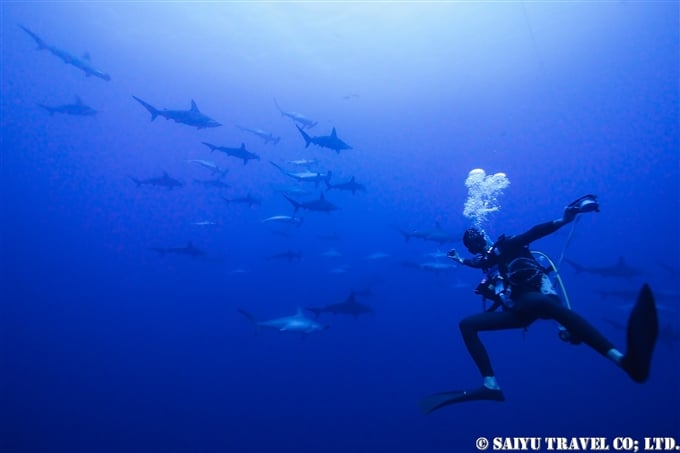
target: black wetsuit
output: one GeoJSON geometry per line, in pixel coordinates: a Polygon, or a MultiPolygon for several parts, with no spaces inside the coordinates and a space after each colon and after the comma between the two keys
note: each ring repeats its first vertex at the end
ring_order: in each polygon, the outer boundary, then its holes
{"type": "MultiPolygon", "coordinates": [[[[486,350],[478,336],[479,331],[502,330],[527,327],[538,319],[554,319],[571,334],[590,346],[602,355],[606,355],[614,346],[581,316],[563,306],[557,294],[543,293],[533,278],[531,282],[517,281],[517,273],[509,284],[511,304],[509,308],[500,312],[484,312],[464,318],[459,325],[466,347],[479,369],[483,377],[495,376],[486,350]]],[[[526,258],[537,264],[534,269],[541,269],[539,282],[543,276],[544,272],[535,260],[528,247],[530,243],[554,232],[563,225],[556,222],[547,222],[533,227],[524,233],[515,236],[501,237],[489,252],[471,259],[464,259],[462,264],[481,269],[485,272],[495,267],[508,282],[508,267],[516,258],[526,258]]]]}

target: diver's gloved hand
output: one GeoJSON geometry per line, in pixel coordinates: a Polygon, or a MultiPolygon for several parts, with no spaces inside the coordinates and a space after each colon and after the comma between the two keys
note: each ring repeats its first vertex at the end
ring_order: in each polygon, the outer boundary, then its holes
{"type": "Polygon", "coordinates": [[[580,210],[578,206],[570,206],[572,205],[565,207],[563,216],[561,220],[563,224],[567,224],[572,222],[580,212],[580,210]]]}
{"type": "Polygon", "coordinates": [[[563,225],[564,224],[572,222],[578,214],[590,212],[599,212],[599,204],[595,195],[591,194],[584,195],[571,203],[565,207],[563,218],[561,220],[563,225]]]}
{"type": "Polygon", "coordinates": [[[463,261],[462,257],[459,254],[455,249],[451,249],[447,254],[447,257],[450,259],[459,263],[462,263],[463,261]]]}
{"type": "Polygon", "coordinates": [[[570,202],[564,209],[564,214],[561,220],[558,220],[564,225],[573,221],[577,215],[589,212],[600,212],[600,205],[597,201],[597,196],[589,194],[570,202]]]}

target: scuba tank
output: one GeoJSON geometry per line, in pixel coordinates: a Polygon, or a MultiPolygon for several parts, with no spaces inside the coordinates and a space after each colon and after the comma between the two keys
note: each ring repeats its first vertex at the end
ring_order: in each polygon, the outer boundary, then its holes
{"type": "MultiPolygon", "coordinates": [[[[549,265],[546,270],[554,271],[556,282],[560,289],[562,296],[560,299],[562,303],[567,309],[572,310],[569,298],[565,287],[560,275],[557,267],[547,254],[539,251],[530,251],[533,255],[537,256],[537,259],[543,259],[547,261],[549,265]]],[[[573,345],[578,345],[582,343],[582,340],[568,330],[563,325],[558,325],[558,337],[563,341],[573,345]]]]}

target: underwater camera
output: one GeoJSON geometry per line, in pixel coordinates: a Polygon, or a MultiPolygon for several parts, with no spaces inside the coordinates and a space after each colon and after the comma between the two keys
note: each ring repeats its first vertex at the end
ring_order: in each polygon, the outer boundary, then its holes
{"type": "Polygon", "coordinates": [[[579,213],[594,212],[599,212],[599,204],[595,195],[591,194],[586,195],[581,197],[571,203],[566,207],[569,209],[575,209],[579,213]]]}

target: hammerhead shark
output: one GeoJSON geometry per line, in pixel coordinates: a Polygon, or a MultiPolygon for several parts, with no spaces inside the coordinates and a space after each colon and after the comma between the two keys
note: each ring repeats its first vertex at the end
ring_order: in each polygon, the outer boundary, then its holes
{"type": "Polygon", "coordinates": [[[296,212],[300,209],[303,209],[311,211],[330,212],[338,209],[338,207],[332,203],[326,200],[322,192],[319,199],[303,202],[299,202],[285,195],[282,195],[294,206],[294,212],[296,212]]]}
{"type": "Polygon", "coordinates": [[[155,251],[162,256],[169,254],[186,255],[194,257],[200,256],[205,254],[203,251],[197,248],[189,241],[185,247],[156,248],[151,248],[149,249],[155,251]]]}
{"type": "Polygon", "coordinates": [[[298,306],[296,313],[291,316],[286,316],[263,321],[259,321],[250,313],[240,308],[237,310],[252,322],[256,329],[256,332],[259,332],[260,328],[268,328],[276,330],[280,332],[288,332],[301,333],[305,335],[326,330],[328,326],[323,325],[308,317],[303,314],[302,309],[298,306]]]}
{"type": "Polygon", "coordinates": [[[314,182],[317,187],[319,182],[323,181],[327,183],[332,175],[332,171],[329,171],[325,174],[318,172],[314,172],[309,170],[301,172],[293,172],[287,171],[283,168],[272,161],[269,162],[278,169],[284,174],[301,182],[314,182]]]}
{"type": "Polygon", "coordinates": [[[302,128],[311,128],[317,125],[318,123],[301,114],[296,112],[286,111],[282,110],[279,105],[275,98],[274,102],[281,115],[291,118],[294,122],[302,124],[302,128]]]}
{"type": "Polygon", "coordinates": [[[277,253],[272,255],[267,258],[270,259],[285,259],[289,262],[302,259],[303,255],[301,251],[295,251],[290,249],[283,252],[277,253]]]}
{"type": "Polygon", "coordinates": [[[304,167],[308,168],[319,163],[316,159],[295,159],[293,160],[289,160],[286,162],[292,165],[304,167]]]}
{"type": "Polygon", "coordinates": [[[568,259],[564,259],[564,261],[572,266],[577,273],[583,272],[598,275],[604,277],[621,278],[628,279],[643,274],[642,270],[627,265],[623,257],[620,256],[616,264],[608,266],[599,266],[587,267],[568,259]]]}
{"type": "Polygon", "coordinates": [[[217,178],[206,180],[197,179],[193,179],[194,184],[199,184],[206,188],[226,189],[232,187],[228,183],[224,182],[221,177],[217,177],[217,178]]]}
{"type": "Polygon", "coordinates": [[[361,314],[372,314],[373,312],[372,308],[365,304],[360,303],[356,301],[356,295],[354,291],[352,291],[345,301],[339,303],[331,304],[321,307],[308,307],[305,309],[314,313],[316,318],[322,313],[331,313],[335,315],[349,315],[356,319],[358,319],[361,314]]]}
{"type": "Polygon", "coordinates": [[[20,26],[27,34],[33,38],[37,45],[37,50],[46,50],[67,64],[69,64],[83,71],[87,77],[93,76],[106,81],[110,81],[110,75],[94,67],[91,62],[89,54],[85,54],[80,58],[54,46],[48,44],[36,34],[24,26],[20,25],[20,26]]]}
{"type": "Polygon", "coordinates": [[[421,230],[405,231],[398,228],[397,229],[404,237],[405,241],[409,241],[409,239],[413,237],[429,241],[435,242],[441,245],[446,243],[455,241],[455,238],[449,233],[442,228],[439,222],[435,222],[435,227],[430,230],[421,230]]]}
{"type": "Polygon", "coordinates": [[[457,269],[455,264],[439,261],[430,261],[424,262],[419,264],[420,268],[427,271],[436,272],[449,271],[447,270],[457,269]]]}
{"type": "Polygon", "coordinates": [[[355,178],[353,175],[350,180],[344,183],[332,184],[327,180],[325,181],[327,187],[326,191],[333,189],[348,191],[352,191],[351,192],[353,196],[357,191],[367,191],[364,185],[356,182],[355,178]]]}
{"type": "Polygon", "coordinates": [[[306,143],[305,147],[307,148],[310,144],[314,144],[320,147],[328,148],[335,151],[339,154],[343,150],[350,150],[352,147],[339,138],[337,136],[336,129],[333,127],[331,134],[327,136],[315,136],[313,137],[305,133],[303,129],[296,125],[297,128],[303,137],[306,143]]]}
{"type": "Polygon", "coordinates": [[[83,103],[81,99],[76,95],[74,104],[66,104],[54,106],[49,106],[42,104],[37,105],[46,110],[51,116],[55,113],[59,113],[71,115],[76,116],[95,116],[97,113],[97,111],[91,107],[83,103]]]}
{"type": "Polygon", "coordinates": [[[157,116],[161,116],[169,120],[173,120],[178,123],[184,124],[201,129],[221,126],[221,124],[200,112],[194,100],[191,100],[191,106],[189,110],[170,110],[166,109],[160,110],[154,107],[146,102],[135,96],[131,96],[151,113],[151,121],[155,120],[157,116]]]}
{"type": "Polygon", "coordinates": [[[255,205],[261,205],[261,200],[249,193],[245,196],[239,197],[234,197],[230,198],[222,197],[224,201],[228,204],[234,203],[238,203],[247,204],[249,208],[255,205]]]}
{"type": "Polygon", "coordinates": [[[235,157],[243,160],[244,165],[248,163],[248,161],[254,159],[258,160],[261,158],[257,154],[247,151],[244,143],[243,142],[239,148],[234,148],[219,146],[214,145],[206,142],[201,142],[205,145],[210,148],[211,152],[215,151],[219,151],[223,152],[229,156],[235,157]]]}
{"type": "Polygon", "coordinates": [[[245,127],[238,125],[235,126],[242,131],[248,132],[261,138],[264,140],[265,144],[272,142],[275,146],[280,140],[281,136],[275,136],[270,132],[265,131],[261,129],[253,129],[245,127]]]}
{"type": "Polygon", "coordinates": [[[273,185],[273,190],[279,193],[282,193],[291,196],[307,196],[312,193],[310,190],[300,186],[301,185],[273,185]]]}
{"type": "Polygon", "coordinates": [[[293,225],[297,227],[301,226],[303,222],[303,217],[299,217],[283,215],[277,215],[275,216],[271,216],[261,221],[264,223],[293,225]]]}
{"type": "Polygon", "coordinates": [[[154,177],[142,180],[132,177],[129,178],[136,183],[137,187],[141,187],[143,185],[147,185],[165,187],[171,190],[175,187],[182,187],[184,184],[180,181],[176,179],[172,178],[168,176],[167,172],[163,171],[163,176],[159,177],[154,177]]]}
{"type": "Polygon", "coordinates": [[[211,161],[196,159],[187,160],[188,163],[193,163],[203,167],[211,171],[213,175],[217,174],[223,177],[227,174],[229,170],[220,168],[215,162],[211,161]]]}

